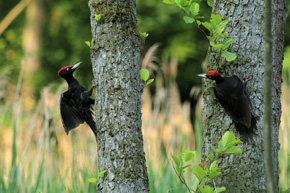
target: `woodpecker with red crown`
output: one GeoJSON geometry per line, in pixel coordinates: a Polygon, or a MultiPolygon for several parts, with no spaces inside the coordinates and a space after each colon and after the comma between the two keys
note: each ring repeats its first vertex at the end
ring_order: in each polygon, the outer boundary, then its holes
{"type": "Polygon", "coordinates": [[[228,77],[222,77],[219,72],[213,70],[208,72],[205,74],[198,74],[198,76],[207,78],[213,80],[215,80],[216,84],[214,88],[214,92],[217,99],[221,105],[233,120],[237,129],[241,133],[253,133],[253,130],[256,126],[256,120],[252,113],[252,105],[248,93],[247,93],[245,84],[241,81],[239,77],[235,75],[228,77]]]}
{"type": "Polygon", "coordinates": [[[95,100],[89,97],[92,95],[93,87],[87,92],[86,88],[79,84],[79,82],[73,77],[73,73],[76,69],[81,63],[81,61],[73,66],[66,66],[62,68],[58,71],[58,75],[66,80],[68,84],[68,90],[61,94],[60,101],[60,111],[62,123],[66,133],[68,134],[70,130],[71,130],[77,127],[81,124],[85,122],[89,125],[95,136],[97,137],[97,131],[95,122],[93,117],[94,115],[94,111],[93,107],[95,100]]]}

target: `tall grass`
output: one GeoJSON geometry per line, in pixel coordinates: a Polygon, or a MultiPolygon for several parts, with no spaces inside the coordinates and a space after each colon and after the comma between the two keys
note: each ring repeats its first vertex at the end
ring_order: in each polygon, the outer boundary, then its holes
{"type": "MultiPolygon", "coordinates": [[[[1,114],[0,121],[0,193],[61,192],[82,192],[86,193],[95,192],[95,184],[91,184],[86,180],[93,176],[88,171],[97,171],[97,145],[90,129],[85,124],[74,130],[67,136],[62,126],[59,113],[59,95],[66,90],[66,83],[59,85],[49,85],[43,88],[39,100],[29,106],[26,97],[21,74],[17,86],[6,84],[5,100],[0,101],[1,114]]],[[[169,160],[170,154],[187,149],[194,150],[200,149],[201,139],[201,124],[200,119],[202,103],[198,101],[196,123],[190,124],[190,107],[189,102],[181,103],[178,88],[175,79],[177,72],[177,60],[173,58],[169,59],[165,58],[159,61],[154,55],[159,45],[154,45],[148,52],[144,59],[143,67],[149,68],[152,73],[156,74],[155,79],[156,92],[152,94],[149,87],[145,87],[142,99],[142,127],[144,139],[144,145],[147,161],[151,193],[176,193],[185,192],[184,188],[174,173],[169,160]]],[[[279,153],[280,167],[280,186],[285,190],[290,183],[290,164],[288,155],[290,152],[288,140],[290,136],[288,127],[290,119],[289,110],[290,106],[289,95],[290,90],[287,85],[283,83],[282,104],[283,110],[280,134],[281,149],[279,153]]],[[[194,184],[192,173],[188,172],[187,179],[190,185],[194,184]]],[[[194,88],[194,92],[199,92],[198,88],[194,88]]]]}

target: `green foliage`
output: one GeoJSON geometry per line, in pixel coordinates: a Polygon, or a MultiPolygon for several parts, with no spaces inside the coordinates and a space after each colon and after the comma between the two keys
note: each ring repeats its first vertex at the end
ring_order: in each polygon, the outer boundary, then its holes
{"type": "Polygon", "coordinates": [[[210,30],[210,35],[206,37],[208,37],[210,44],[213,48],[213,54],[218,54],[222,57],[223,57],[228,61],[232,61],[236,59],[236,55],[232,52],[226,51],[233,42],[233,39],[229,38],[226,38],[227,32],[223,32],[228,22],[228,20],[222,20],[221,15],[211,14],[211,18],[210,23],[208,22],[202,22],[202,24],[209,32],[210,30]]]}
{"type": "MultiPolygon", "coordinates": [[[[223,32],[228,22],[228,20],[222,20],[221,16],[216,14],[211,14],[211,17],[210,22],[202,21],[200,20],[205,18],[204,17],[199,15],[200,8],[200,4],[201,0],[164,0],[163,2],[166,4],[176,5],[177,6],[184,11],[187,15],[183,17],[185,23],[191,23],[195,22],[199,29],[202,29],[199,27],[201,24],[211,33],[207,37],[211,47],[212,45],[212,54],[214,55],[218,55],[218,57],[223,57],[228,61],[232,61],[236,59],[236,55],[234,53],[227,51],[229,47],[233,42],[234,41],[230,38],[226,38],[227,32],[223,32]]],[[[212,6],[212,2],[213,1],[209,0],[207,2],[209,6],[212,6]]]]}
{"type": "Polygon", "coordinates": [[[91,49],[92,43],[93,40],[89,41],[85,41],[85,44],[89,46],[91,49]]]}
{"type": "Polygon", "coordinates": [[[145,87],[146,86],[150,84],[155,80],[153,79],[149,79],[149,71],[147,69],[143,68],[140,70],[140,75],[142,79],[145,83],[145,87]]]}
{"type": "Polygon", "coordinates": [[[222,154],[241,154],[241,148],[236,145],[243,142],[235,139],[235,135],[228,131],[222,136],[222,140],[218,142],[218,148],[215,148],[211,143],[210,145],[214,153],[209,154],[205,155],[210,158],[209,163],[212,163],[208,166],[203,160],[199,165],[187,164],[192,161],[196,153],[195,151],[185,150],[185,152],[178,152],[178,157],[172,154],[170,155],[173,160],[173,166],[176,173],[180,180],[187,188],[189,192],[193,192],[188,186],[184,178],[185,169],[192,166],[193,170],[192,169],[193,173],[200,182],[198,186],[199,191],[203,193],[211,193],[222,192],[227,189],[224,187],[213,187],[206,185],[209,181],[215,180],[213,179],[221,174],[217,166],[217,157],[222,154]]]}
{"type": "Polygon", "coordinates": [[[97,22],[98,21],[101,19],[101,14],[94,14],[94,18],[97,22]]]}
{"type": "MultiPolygon", "coordinates": [[[[97,175],[97,179],[96,177],[92,177],[88,179],[88,182],[93,183],[98,183],[99,177],[108,171],[105,170],[101,172],[98,172],[97,175]]],[[[93,175],[93,171],[91,170],[88,171],[93,175]]]]}
{"type": "Polygon", "coordinates": [[[142,37],[147,38],[149,34],[145,32],[143,32],[141,33],[142,37]]]}

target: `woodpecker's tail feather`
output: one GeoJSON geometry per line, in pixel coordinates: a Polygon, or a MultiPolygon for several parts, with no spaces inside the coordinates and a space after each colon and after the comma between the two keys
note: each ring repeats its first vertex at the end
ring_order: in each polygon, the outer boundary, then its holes
{"type": "Polygon", "coordinates": [[[248,141],[248,138],[251,142],[253,138],[253,134],[254,135],[256,130],[257,130],[256,122],[256,118],[252,115],[251,120],[251,126],[252,127],[248,128],[245,126],[239,123],[235,122],[235,126],[237,130],[241,135],[241,140],[244,141],[248,141]]]}

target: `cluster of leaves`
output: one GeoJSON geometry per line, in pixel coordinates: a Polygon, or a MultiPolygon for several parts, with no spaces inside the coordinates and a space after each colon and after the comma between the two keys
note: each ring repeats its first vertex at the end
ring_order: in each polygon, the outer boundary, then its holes
{"type": "MultiPolygon", "coordinates": [[[[175,5],[184,11],[184,12],[188,15],[183,17],[184,21],[187,23],[191,23],[195,22],[198,28],[202,30],[203,31],[200,27],[200,25],[204,26],[210,33],[207,37],[209,41],[210,45],[213,49],[211,54],[217,55],[223,57],[228,61],[232,61],[236,59],[236,55],[234,53],[227,51],[229,47],[233,42],[232,38],[228,38],[224,37],[228,34],[227,32],[223,32],[228,22],[228,20],[222,20],[220,15],[212,14],[211,13],[211,17],[210,22],[203,22],[204,16],[199,15],[200,5],[201,0],[163,0],[164,3],[167,4],[175,5]]],[[[211,7],[212,7],[212,0],[207,0],[207,4],[211,7]]]]}
{"type": "Polygon", "coordinates": [[[211,18],[210,22],[202,22],[202,25],[207,29],[210,31],[210,35],[206,37],[209,39],[210,44],[213,48],[213,51],[215,51],[211,54],[220,54],[221,52],[221,56],[226,58],[227,61],[232,61],[236,59],[236,55],[234,53],[227,51],[226,51],[233,42],[233,39],[224,37],[229,33],[227,32],[223,32],[228,22],[228,20],[222,20],[221,15],[211,14],[211,18]],[[222,43],[221,41],[222,39],[222,43]]]}
{"type": "Polygon", "coordinates": [[[216,177],[221,174],[218,167],[216,166],[217,162],[216,158],[220,155],[225,154],[241,154],[241,148],[237,144],[243,143],[239,139],[235,141],[235,135],[228,131],[222,136],[222,140],[218,144],[218,148],[215,148],[211,143],[210,145],[213,151],[214,152],[210,154],[206,154],[207,157],[211,159],[208,162],[212,164],[208,165],[203,161],[198,165],[189,164],[190,161],[192,161],[196,153],[195,151],[185,150],[185,152],[178,152],[178,157],[172,154],[171,155],[174,162],[173,166],[177,175],[181,182],[185,185],[189,192],[196,192],[196,190],[189,188],[186,182],[184,177],[185,169],[192,166],[193,172],[200,182],[198,188],[201,193],[217,193],[225,191],[227,189],[224,187],[213,187],[205,184],[212,180],[216,177]]]}
{"type": "MultiPolygon", "coordinates": [[[[97,177],[92,177],[88,179],[88,182],[93,183],[98,183],[98,181],[100,176],[107,172],[105,169],[104,171],[100,172],[98,172],[97,177]]],[[[93,175],[94,175],[92,170],[89,170],[89,172],[93,175]]]]}
{"type": "Polygon", "coordinates": [[[143,68],[140,70],[140,75],[142,79],[145,83],[145,87],[146,86],[150,84],[155,80],[153,79],[149,79],[149,71],[147,69],[143,68]]]}

